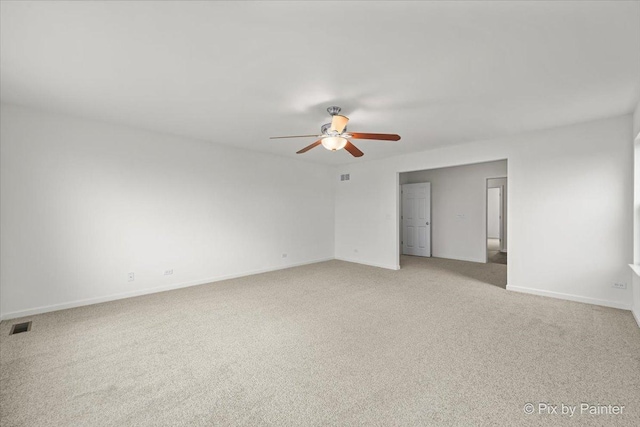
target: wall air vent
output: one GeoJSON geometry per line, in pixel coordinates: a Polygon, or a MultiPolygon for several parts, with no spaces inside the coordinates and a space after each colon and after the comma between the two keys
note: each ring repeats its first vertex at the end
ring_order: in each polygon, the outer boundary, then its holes
{"type": "Polygon", "coordinates": [[[10,335],[26,332],[30,331],[32,322],[30,320],[29,322],[21,323],[12,325],[10,333],[10,335]]]}

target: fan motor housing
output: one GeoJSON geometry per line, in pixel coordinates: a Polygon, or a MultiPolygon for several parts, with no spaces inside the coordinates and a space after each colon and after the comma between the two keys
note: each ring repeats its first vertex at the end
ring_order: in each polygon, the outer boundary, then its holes
{"type": "MultiPolygon", "coordinates": [[[[331,128],[331,123],[326,123],[321,126],[321,134],[324,135],[330,135],[329,131],[331,128]]],[[[345,126],[342,133],[346,133],[347,131],[347,127],[345,126]]]]}

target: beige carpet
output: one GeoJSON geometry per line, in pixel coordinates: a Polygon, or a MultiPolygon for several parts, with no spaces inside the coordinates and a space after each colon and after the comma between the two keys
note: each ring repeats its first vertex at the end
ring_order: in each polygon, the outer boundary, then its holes
{"type": "Polygon", "coordinates": [[[493,263],[503,264],[507,264],[507,253],[500,251],[500,239],[488,238],[487,241],[487,254],[488,262],[493,263]]]}
{"type": "Polygon", "coordinates": [[[421,425],[640,425],[640,332],[630,312],[510,292],[500,288],[507,266],[403,257],[403,270],[393,271],[334,261],[212,284],[31,317],[32,331],[9,337],[10,321],[0,323],[1,426],[135,426],[266,425],[289,426],[324,425],[410,426],[421,425]],[[522,409],[527,402],[614,404],[627,405],[622,415],[525,415],[522,409]]]}

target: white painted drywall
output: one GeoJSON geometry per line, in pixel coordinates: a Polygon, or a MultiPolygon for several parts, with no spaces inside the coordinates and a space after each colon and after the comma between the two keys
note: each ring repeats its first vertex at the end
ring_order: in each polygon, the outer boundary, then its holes
{"type": "Polygon", "coordinates": [[[632,116],[617,117],[554,129],[453,146],[379,160],[342,165],[339,170],[352,175],[349,184],[336,186],[336,258],[391,268],[399,268],[399,232],[398,228],[399,200],[399,172],[413,171],[503,159],[508,159],[508,227],[509,249],[508,282],[511,289],[629,309],[631,305],[631,289],[624,290],[614,289],[612,285],[617,281],[630,282],[631,272],[627,264],[632,261],[633,245],[632,236],[633,181],[632,116]]]}
{"type": "Polygon", "coordinates": [[[636,107],[633,119],[633,143],[632,141],[634,152],[634,203],[633,207],[634,225],[634,264],[640,264],[640,101],[636,107]]]}
{"type": "Polygon", "coordinates": [[[486,263],[486,194],[487,178],[507,175],[507,162],[503,161],[482,163],[457,167],[443,168],[410,172],[400,174],[400,184],[423,182],[431,182],[431,210],[432,256],[437,257],[486,263]]]}
{"type": "Polygon", "coordinates": [[[634,155],[634,202],[633,206],[634,230],[634,263],[640,265],[640,134],[633,143],[634,155]]]}
{"type": "MultiPolygon", "coordinates": [[[[635,138],[634,145],[634,203],[633,207],[634,227],[634,264],[640,265],[640,101],[636,107],[634,117],[633,130],[633,134],[635,138]]],[[[640,275],[633,273],[631,285],[633,289],[633,313],[640,327],[640,275]]]]}
{"type": "Polygon", "coordinates": [[[633,134],[634,138],[636,138],[640,136],[640,101],[636,106],[633,118],[633,134]]]}
{"type": "Polygon", "coordinates": [[[508,238],[508,213],[507,209],[508,203],[508,178],[493,178],[487,180],[487,184],[488,188],[492,188],[501,187],[503,190],[502,199],[503,197],[503,213],[502,211],[503,223],[502,225],[503,229],[503,239],[501,242],[501,251],[506,252],[508,251],[508,244],[507,246],[508,238]]]}
{"type": "Polygon", "coordinates": [[[487,188],[487,238],[500,239],[500,218],[501,214],[500,209],[501,188],[487,188]]]}
{"type": "Polygon", "coordinates": [[[9,317],[111,299],[333,258],[334,200],[332,169],[326,166],[204,142],[4,105],[1,111],[1,246],[0,307],[2,316],[9,317]],[[135,272],[135,281],[127,282],[128,272],[135,272]],[[173,269],[173,275],[165,276],[163,271],[173,269]]]}

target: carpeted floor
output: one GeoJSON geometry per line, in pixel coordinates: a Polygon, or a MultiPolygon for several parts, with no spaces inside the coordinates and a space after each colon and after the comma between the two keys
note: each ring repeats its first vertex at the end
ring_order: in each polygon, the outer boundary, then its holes
{"type": "Polygon", "coordinates": [[[211,284],[35,316],[31,332],[8,336],[13,320],[0,323],[0,425],[5,426],[143,426],[260,425],[294,426],[319,425],[415,426],[420,425],[640,425],[640,331],[630,312],[506,291],[503,287],[506,266],[403,256],[400,272],[337,261],[327,262],[211,284]],[[542,415],[526,415],[523,410],[526,402],[574,405],[582,403],[625,405],[622,415],[542,415]]]}
{"type": "Polygon", "coordinates": [[[488,262],[493,263],[503,264],[507,265],[507,252],[500,252],[500,240],[493,238],[487,238],[487,254],[488,262]]]}

